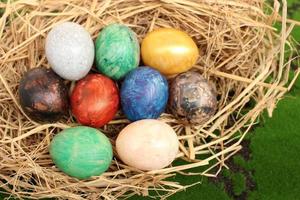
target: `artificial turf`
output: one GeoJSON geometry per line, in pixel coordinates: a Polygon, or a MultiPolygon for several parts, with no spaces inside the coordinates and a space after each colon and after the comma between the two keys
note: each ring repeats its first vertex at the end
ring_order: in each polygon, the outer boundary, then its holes
{"type": "Polygon", "coordinates": [[[279,103],[278,108],[274,113],[273,118],[267,119],[263,126],[255,129],[255,133],[251,138],[251,143],[250,147],[252,157],[248,164],[254,171],[254,180],[257,185],[257,189],[250,193],[250,199],[266,199],[279,200],[288,199],[295,200],[300,199],[300,163],[299,159],[300,145],[300,81],[297,81],[297,83],[294,87],[293,91],[288,94],[284,100],[279,103]]]}

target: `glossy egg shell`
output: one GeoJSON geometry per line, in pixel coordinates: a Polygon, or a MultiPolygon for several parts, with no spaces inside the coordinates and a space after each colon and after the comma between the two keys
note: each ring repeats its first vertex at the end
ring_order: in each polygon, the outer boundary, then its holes
{"type": "Polygon", "coordinates": [[[128,165],[134,167],[138,169],[147,171],[160,169],[165,167],[172,163],[176,156],[178,152],[178,148],[179,146],[177,136],[173,129],[167,124],[163,122],[157,120],[151,119],[145,119],[130,124],[123,129],[118,136],[116,142],[116,147],[118,155],[123,162],[128,165]]]}
{"type": "Polygon", "coordinates": [[[42,68],[34,68],[25,73],[22,78],[20,82],[19,89],[19,93],[20,103],[23,109],[28,116],[33,119],[37,121],[48,121],[52,122],[58,120],[67,112],[68,108],[68,90],[62,79],[57,75],[50,69],[42,68]]]}
{"type": "Polygon", "coordinates": [[[72,112],[75,117],[79,123],[90,126],[95,127],[100,127],[104,125],[114,118],[119,106],[119,92],[117,87],[115,83],[110,79],[100,74],[89,74],[84,78],[79,81],[74,88],[71,95],[71,106],[72,112]]]}
{"type": "Polygon", "coordinates": [[[185,32],[176,29],[168,28],[161,28],[147,34],[142,42],[141,49],[141,53],[144,64],[156,69],[165,75],[172,75],[183,72],[188,71],[195,64],[197,60],[199,55],[198,48],[192,38],[188,36],[185,32]]]}
{"type": "Polygon", "coordinates": [[[70,128],[64,130],[56,135],[51,142],[50,147],[50,154],[53,161],[57,167],[62,171],[70,176],[75,177],[79,179],[86,179],[92,176],[96,176],[100,175],[108,169],[111,163],[113,155],[112,146],[108,138],[102,133],[98,130],[93,128],[82,126],[70,128]]]}
{"type": "Polygon", "coordinates": [[[160,74],[157,70],[147,67],[138,67],[127,75],[121,87],[121,101],[122,109],[126,116],[129,120],[134,121],[142,119],[153,119],[158,118],[165,109],[168,99],[168,84],[166,78],[160,74]]]}
{"type": "Polygon", "coordinates": [[[209,120],[213,116],[216,111],[217,107],[217,102],[216,93],[214,89],[205,78],[198,73],[190,71],[191,72],[186,72],[179,75],[172,81],[170,88],[170,95],[169,100],[170,108],[173,114],[178,118],[184,120],[189,123],[196,124],[202,124],[209,120]]]}
{"type": "Polygon", "coordinates": [[[129,72],[138,66],[140,58],[140,49],[138,41],[135,33],[131,29],[124,25],[118,24],[112,24],[105,27],[100,33],[96,41],[96,65],[99,71],[109,77],[115,80],[121,79],[129,72]]]}
{"type": "Polygon", "coordinates": [[[53,70],[60,76],[65,79],[70,80],[78,80],[82,78],[87,75],[91,68],[93,64],[94,60],[94,44],[90,35],[81,25],[71,22],[65,22],[56,26],[51,30],[47,36],[46,40],[45,49],[46,56],[49,63],[53,70]]]}

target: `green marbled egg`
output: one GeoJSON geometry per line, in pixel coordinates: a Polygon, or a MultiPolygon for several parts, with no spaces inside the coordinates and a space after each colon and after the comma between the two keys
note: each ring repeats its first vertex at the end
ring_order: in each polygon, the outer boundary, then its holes
{"type": "Polygon", "coordinates": [[[115,80],[118,80],[122,78],[129,72],[135,68],[139,65],[140,55],[140,49],[138,41],[135,33],[131,29],[124,25],[118,24],[112,24],[105,27],[100,33],[96,41],[95,47],[96,57],[96,65],[99,71],[109,77],[115,80]]]}
{"type": "Polygon", "coordinates": [[[53,161],[58,168],[62,171],[70,176],[75,177],[79,179],[86,179],[92,176],[96,176],[100,175],[108,169],[112,160],[113,154],[112,150],[112,146],[108,138],[102,133],[96,129],[84,126],[80,126],[76,127],[70,128],[64,130],[56,135],[51,142],[50,147],[50,154],[53,161]]]}

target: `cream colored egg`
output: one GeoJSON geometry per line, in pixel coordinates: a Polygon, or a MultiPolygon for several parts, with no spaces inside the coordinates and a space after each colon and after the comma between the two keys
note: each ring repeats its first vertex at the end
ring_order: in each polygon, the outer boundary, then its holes
{"type": "Polygon", "coordinates": [[[158,120],[150,119],[146,119],[132,123],[123,129],[120,133],[116,141],[116,146],[117,152],[121,160],[126,164],[141,170],[147,171],[161,169],[171,164],[175,158],[178,152],[179,145],[178,141],[177,136],[174,130],[167,124],[158,120]]]}

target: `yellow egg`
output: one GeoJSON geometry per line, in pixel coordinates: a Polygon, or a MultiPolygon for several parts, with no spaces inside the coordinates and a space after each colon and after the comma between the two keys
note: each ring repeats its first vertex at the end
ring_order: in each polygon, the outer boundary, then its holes
{"type": "Polygon", "coordinates": [[[141,49],[142,58],[145,65],[147,65],[156,69],[165,75],[171,75],[187,71],[196,63],[199,53],[197,46],[193,40],[189,35],[182,31],[176,29],[170,28],[161,28],[149,33],[145,37],[142,42],[141,49]]]}

